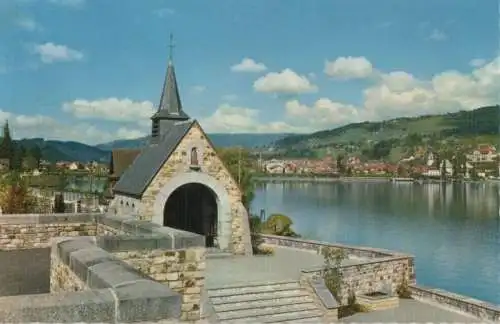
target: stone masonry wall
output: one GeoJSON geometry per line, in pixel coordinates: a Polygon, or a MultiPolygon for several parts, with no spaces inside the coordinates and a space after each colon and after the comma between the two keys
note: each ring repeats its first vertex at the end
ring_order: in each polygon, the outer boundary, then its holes
{"type": "Polygon", "coordinates": [[[246,247],[245,240],[250,240],[250,234],[248,228],[248,224],[243,223],[248,221],[248,216],[245,209],[242,208],[241,193],[238,185],[222,162],[198,125],[194,125],[155,177],[144,193],[142,199],[142,206],[139,214],[142,219],[151,220],[154,212],[154,204],[156,196],[171,178],[180,173],[189,171],[190,161],[189,162],[191,148],[196,147],[198,152],[198,159],[200,166],[199,172],[205,173],[211,176],[223,184],[228,194],[231,206],[232,222],[232,235],[231,240],[233,252],[237,254],[244,254],[246,247]]]}
{"type": "Polygon", "coordinates": [[[201,293],[205,280],[204,276],[205,266],[205,248],[187,248],[189,249],[176,251],[168,250],[149,250],[118,252],[112,254],[130,265],[142,273],[147,275],[159,282],[166,284],[173,290],[182,295],[181,320],[200,320],[201,293]]]}
{"type": "MultiPolygon", "coordinates": [[[[346,303],[351,290],[357,295],[363,294],[371,292],[380,291],[395,294],[398,287],[403,281],[404,277],[409,284],[413,283],[410,278],[409,274],[413,265],[413,261],[408,258],[389,258],[385,259],[369,261],[362,263],[342,267],[342,272],[343,282],[341,292],[342,305],[346,303]]],[[[321,276],[322,269],[313,269],[309,270],[303,270],[301,274],[301,281],[309,281],[316,277],[321,276]]]]}
{"type": "Polygon", "coordinates": [[[78,222],[76,223],[42,224],[0,224],[0,249],[5,250],[21,249],[47,247],[50,245],[49,242],[51,238],[63,236],[94,236],[96,233],[96,224],[78,222]]]}
{"type": "Polygon", "coordinates": [[[50,283],[50,292],[53,293],[66,292],[87,290],[88,288],[84,282],[65,264],[62,261],[54,250],[51,254],[51,260],[50,283]]]}
{"type": "MultiPolygon", "coordinates": [[[[361,247],[308,240],[297,238],[285,237],[270,235],[261,235],[265,243],[320,252],[322,248],[327,247],[336,249],[340,249],[346,252],[348,256],[354,256],[360,259],[355,265],[342,266],[343,283],[341,296],[342,302],[346,304],[350,289],[356,294],[362,294],[377,291],[389,292],[395,294],[398,287],[403,281],[403,277],[409,285],[416,283],[416,277],[413,256],[389,250],[367,247],[361,247]]],[[[314,278],[320,276],[322,268],[303,270],[301,276],[301,282],[309,282],[314,278]]]]}

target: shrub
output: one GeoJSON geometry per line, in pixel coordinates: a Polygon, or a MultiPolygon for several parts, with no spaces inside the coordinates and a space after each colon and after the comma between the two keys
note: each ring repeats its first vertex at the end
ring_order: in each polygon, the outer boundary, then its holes
{"type": "Polygon", "coordinates": [[[346,256],[345,252],[341,249],[334,248],[330,247],[323,247],[321,250],[324,260],[324,266],[322,271],[322,275],[326,286],[339,303],[341,303],[341,292],[343,280],[341,269],[342,263],[346,256]]]}
{"type": "Polygon", "coordinates": [[[298,235],[292,229],[293,222],[290,217],[282,214],[272,214],[262,226],[263,231],[270,234],[275,235],[281,236],[298,237],[298,235]]]}
{"type": "Polygon", "coordinates": [[[261,244],[256,248],[258,249],[258,253],[256,254],[266,255],[270,255],[274,254],[274,249],[272,246],[265,244],[261,244]]]}
{"type": "Polygon", "coordinates": [[[396,291],[399,298],[408,299],[410,299],[412,295],[410,288],[409,290],[408,282],[406,278],[406,273],[405,273],[401,282],[398,286],[396,291]]]}

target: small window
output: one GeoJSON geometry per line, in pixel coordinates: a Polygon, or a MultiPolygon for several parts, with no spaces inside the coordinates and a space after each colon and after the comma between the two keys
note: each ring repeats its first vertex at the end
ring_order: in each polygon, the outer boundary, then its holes
{"type": "Polygon", "coordinates": [[[128,207],[129,206],[129,202],[126,202],[126,206],[128,207]]]}
{"type": "Polygon", "coordinates": [[[132,204],[132,208],[135,208],[135,204],[133,202],[132,204]]]}
{"type": "Polygon", "coordinates": [[[120,204],[123,205],[123,200],[120,200],[120,204]]]}
{"type": "Polygon", "coordinates": [[[191,150],[190,163],[191,166],[197,166],[199,165],[198,156],[197,148],[193,147],[191,150]]]}

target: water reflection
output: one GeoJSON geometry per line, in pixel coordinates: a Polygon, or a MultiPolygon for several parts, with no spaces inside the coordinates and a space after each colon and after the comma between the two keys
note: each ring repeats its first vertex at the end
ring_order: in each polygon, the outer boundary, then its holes
{"type": "Polygon", "coordinates": [[[262,207],[269,214],[275,212],[281,212],[293,217],[295,230],[309,238],[328,241],[335,241],[393,249],[411,253],[416,256],[417,280],[421,284],[439,287],[491,301],[500,304],[500,217],[498,217],[498,186],[491,184],[432,184],[418,185],[403,183],[266,183],[258,185],[252,210],[258,212],[262,207]]]}

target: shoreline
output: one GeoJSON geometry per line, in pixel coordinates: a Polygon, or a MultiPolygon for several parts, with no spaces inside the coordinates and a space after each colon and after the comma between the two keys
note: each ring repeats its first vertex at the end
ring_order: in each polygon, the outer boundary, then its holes
{"type": "Polygon", "coordinates": [[[425,184],[440,184],[461,183],[459,184],[468,183],[480,183],[493,184],[500,183],[500,180],[495,179],[477,180],[468,180],[456,181],[433,179],[429,179],[421,180],[409,178],[385,177],[346,177],[304,176],[254,176],[253,180],[257,182],[302,182],[323,183],[346,182],[357,182],[390,183],[425,184]]]}

